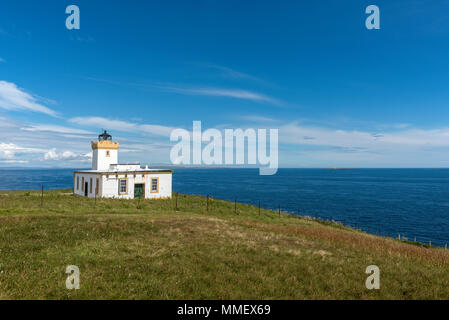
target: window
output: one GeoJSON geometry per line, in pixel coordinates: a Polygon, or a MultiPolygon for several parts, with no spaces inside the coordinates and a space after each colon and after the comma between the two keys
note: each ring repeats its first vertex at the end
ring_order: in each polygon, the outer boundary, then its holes
{"type": "Polygon", "coordinates": [[[79,190],[79,176],[77,176],[76,183],[76,190],[79,190]]]}
{"type": "Polygon", "coordinates": [[[100,179],[96,178],[96,187],[95,192],[97,196],[99,193],[99,180],[100,179]]]}
{"type": "Polygon", "coordinates": [[[119,193],[122,194],[127,194],[127,179],[120,179],[119,182],[119,193]]]}
{"type": "Polygon", "coordinates": [[[159,178],[152,178],[151,181],[151,192],[154,193],[158,193],[158,182],[159,178]]]}
{"type": "Polygon", "coordinates": [[[108,149],[106,152],[106,157],[110,157],[110,152],[108,149]]]}
{"type": "Polygon", "coordinates": [[[92,187],[93,183],[92,182],[92,178],[90,178],[90,191],[89,191],[92,195],[92,187]]]}

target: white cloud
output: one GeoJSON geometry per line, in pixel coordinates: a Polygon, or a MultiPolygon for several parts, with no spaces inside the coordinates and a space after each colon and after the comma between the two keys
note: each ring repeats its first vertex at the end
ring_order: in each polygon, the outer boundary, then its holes
{"type": "Polygon", "coordinates": [[[94,134],[93,132],[80,129],[76,129],[62,126],[52,125],[32,125],[25,127],[21,128],[22,130],[34,132],[35,131],[43,131],[59,133],[72,134],[94,134]]]}
{"type": "Polygon", "coordinates": [[[171,131],[175,129],[172,127],[158,125],[146,124],[140,124],[118,120],[114,120],[101,117],[77,117],[69,120],[70,122],[75,123],[79,125],[89,126],[93,126],[98,128],[102,128],[115,130],[125,132],[141,132],[161,136],[170,136],[171,131]]]}
{"type": "Polygon", "coordinates": [[[241,116],[238,118],[245,121],[256,122],[277,122],[278,120],[272,118],[256,115],[248,115],[246,116],[241,116]]]}
{"type": "Polygon", "coordinates": [[[34,148],[22,147],[16,144],[12,143],[0,143],[0,163],[7,164],[21,164],[28,163],[31,161],[56,161],[54,160],[63,161],[79,161],[83,162],[87,161],[91,161],[92,156],[92,152],[86,153],[76,153],[72,151],[67,151],[57,152],[55,147],[49,150],[42,148],[34,148]]]}
{"type": "Polygon", "coordinates": [[[21,147],[13,143],[0,143],[0,158],[7,159],[12,159],[16,154],[17,153],[36,153],[43,152],[43,149],[35,148],[33,148],[21,147]]]}
{"type": "Polygon", "coordinates": [[[90,126],[101,128],[105,128],[123,131],[130,131],[136,129],[136,124],[119,120],[114,120],[101,117],[76,117],[68,120],[79,125],[90,126]]]}
{"type": "Polygon", "coordinates": [[[280,105],[283,103],[281,101],[263,94],[253,92],[245,90],[237,89],[210,88],[186,88],[163,86],[152,86],[154,87],[166,90],[172,92],[190,95],[213,96],[234,98],[259,102],[263,102],[270,103],[276,105],[280,105]]]}
{"type": "Polygon", "coordinates": [[[253,76],[246,73],[240,72],[230,68],[223,66],[212,64],[205,64],[205,66],[220,71],[222,76],[225,77],[233,78],[238,79],[246,79],[255,81],[260,82],[264,82],[264,81],[258,78],[253,76]]]}
{"type": "Polygon", "coordinates": [[[94,38],[90,36],[84,37],[77,36],[75,37],[70,37],[71,42],[72,41],[76,41],[88,43],[92,43],[96,41],[95,40],[94,38]]]}
{"type": "Polygon", "coordinates": [[[376,132],[374,133],[356,130],[334,130],[325,128],[301,126],[296,123],[292,123],[281,126],[279,131],[281,142],[292,144],[327,146],[346,148],[357,148],[380,149],[390,146],[413,147],[449,147],[449,128],[435,129],[423,130],[425,129],[409,129],[397,131],[383,132],[376,132]]]}
{"type": "Polygon", "coordinates": [[[146,133],[162,136],[170,136],[171,132],[176,128],[172,127],[158,125],[142,124],[143,125],[138,125],[139,130],[140,130],[146,133]]]}
{"type": "MultiPolygon", "coordinates": [[[[14,156],[14,150],[7,149],[0,149],[0,158],[6,159],[10,159],[11,158],[14,156]]],[[[0,147],[1,148],[1,145],[0,147]]]]}
{"type": "Polygon", "coordinates": [[[16,84],[4,81],[0,81],[0,108],[8,110],[24,110],[42,113],[52,116],[56,117],[57,116],[56,112],[43,105],[38,103],[36,97],[26,92],[22,89],[18,88],[16,84]]]}
{"type": "Polygon", "coordinates": [[[85,154],[75,154],[74,152],[70,151],[57,152],[55,147],[48,151],[44,154],[44,160],[51,160],[56,161],[64,160],[73,161],[90,161],[92,156],[92,152],[85,154]]]}
{"type": "Polygon", "coordinates": [[[280,158],[292,165],[315,167],[331,166],[356,167],[447,167],[449,163],[449,128],[431,129],[418,129],[414,128],[400,129],[392,129],[388,131],[372,132],[357,130],[337,130],[319,127],[302,126],[297,123],[290,123],[279,127],[279,142],[288,148],[280,158]]]}
{"type": "Polygon", "coordinates": [[[7,164],[26,164],[30,162],[26,160],[25,160],[0,160],[0,163],[7,164]]]}
{"type": "MultiPolygon", "coordinates": [[[[160,89],[165,91],[188,95],[212,96],[233,98],[267,103],[278,106],[282,106],[286,104],[282,101],[264,94],[241,89],[211,88],[213,87],[191,87],[187,88],[174,85],[146,84],[130,83],[126,83],[91,77],[87,77],[86,79],[95,81],[124,86],[132,86],[142,88],[153,88],[160,89]]],[[[240,76],[244,78],[245,74],[236,72],[228,68],[223,68],[230,72],[234,72],[234,77],[240,76]]]]}

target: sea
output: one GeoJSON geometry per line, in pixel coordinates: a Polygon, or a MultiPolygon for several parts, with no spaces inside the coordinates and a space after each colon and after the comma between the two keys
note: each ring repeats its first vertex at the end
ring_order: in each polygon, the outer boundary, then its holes
{"type": "MultiPolygon", "coordinates": [[[[258,169],[217,168],[213,169],[174,169],[173,182],[173,191],[181,193],[209,195],[210,197],[258,205],[259,201],[264,208],[278,210],[279,206],[283,212],[337,221],[349,226],[358,228],[368,233],[397,238],[399,234],[409,239],[444,247],[449,241],[449,169],[293,169],[281,168],[275,175],[261,176],[258,169]]],[[[0,190],[29,190],[40,189],[43,184],[44,189],[73,188],[73,169],[0,169],[0,190]]]]}

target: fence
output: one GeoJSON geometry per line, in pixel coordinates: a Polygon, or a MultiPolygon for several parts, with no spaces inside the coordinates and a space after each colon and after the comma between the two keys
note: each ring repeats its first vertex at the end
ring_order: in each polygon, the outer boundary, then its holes
{"type": "MultiPolygon", "coordinates": [[[[330,225],[338,225],[374,235],[392,238],[406,242],[411,242],[427,246],[432,246],[432,241],[428,239],[424,241],[419,241],[416,236],[412,237],[407,237],[404,233],[400,233],[388,231],[382,231],[380,228],[367,225],[361,225],[359,221],[347,221],[347,219],[336,219],[332,216],[326,218],[318,216],[317,212],[310,213],[304,212],[299,208],[293,211],[283,211],[281,203],[271,204],[271,206],[263,207],[263,203],[260,199],[255,203],[239,203],[237,197],[234,197],[233,212],[236,216],[240,214],[239,206],[244,205],[253,205],[257,210],[257,216],[266,215],[274,217],[276,216],[280,218],[287,215],[290,217],[309,219],[313,220],[319,223],[330,225]]],[[[194,209],[182,203],[182,197],[179,197],[179,194],[175,192],[173,198],[175,211],[179,211],[183,208],[194,209]]],[[[210,204],[215,199],[208,194],[205,196],[204,207],[205,211],[213,213],[215,207],[210,204]]],[[[45,193],[45,186],[41,185],[39,206],[40,205],[41,210],[51,200],[46,200],[45,193]]],[[[95,210],[97,207],[97,194],[95,191],[93,201],[93,206],[95,210]]],[[[137,200],[137,209],[142,209],[140,196],[137,200]]],[[[447,243],[441,242],[440,240],[441,247],[444,243],[444,248],[447,249],[447,243]]]]}
{"type": "MultiPolygon", "coordinates": [[[[418,241],[416,237],[412,238],[400,233],[383,231],[378,228],[360,224],[360,222],[347,221],[346,219],[337,219],[331,216],[330,218],[319,217],[317,212],[308,215],[303,213],[299,207],[296,211],[283,211],[281,204],[277,203],[277,210],[262,207],[262,203],[259,199],[256,203],[239,203],[241,204],[257,206],[257,215],[260,216],[262,210],[269,212],[274,216],[277,214],[280,219],[282,214],[289,215],[294,217],[301,218],[310,219],[323,224],[330,225],[334,224],[343,227],[354,229],[358,231],[378,236],[387,237],[406,242],[412,242],[426,246],[432,246],[432,240],[424,241],[418,241]]],[[[205,207],[207,212],[214,212],[210,205],[210,200],[214,198],[207,194],[205,198],[205,207]]],[[[234,197],[234,213],[239,216],[238,204],[237,197],[234,197]]],[[[178,211],[180,207],[178,205],[178,193],[175,193],[176,205],[176,211],[178,211]]],[[[443,248],[447,249],[447,243],[445,243],[443,248]]]]}

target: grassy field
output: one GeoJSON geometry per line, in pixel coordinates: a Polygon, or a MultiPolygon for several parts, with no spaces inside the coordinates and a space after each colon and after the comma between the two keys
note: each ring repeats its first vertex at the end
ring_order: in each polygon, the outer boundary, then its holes
{"type": "Polygon", "coordinates": [[[263,209],[259,215],[257,207],[239,204],[235,213],[233,203],[213,199],[209,200],[209,210],[206,212],[206,197],[179,195],[177,211],[174,199],[160,200],[97,200],[74,197],[70,190],[46,191],[42,207],[39,191],[0,191],[0,299],[449,299],[449,250],[412,244],[366,234],[337,224],[324,223],[308,218],[300,218],[263,209]],[[65,286],[67,265],[77,265],[81,271],[80,290],[67,290],[65,286]],[[380,290],[366,290],[366,267],[375,264],[380,268],[380,290]]]}

